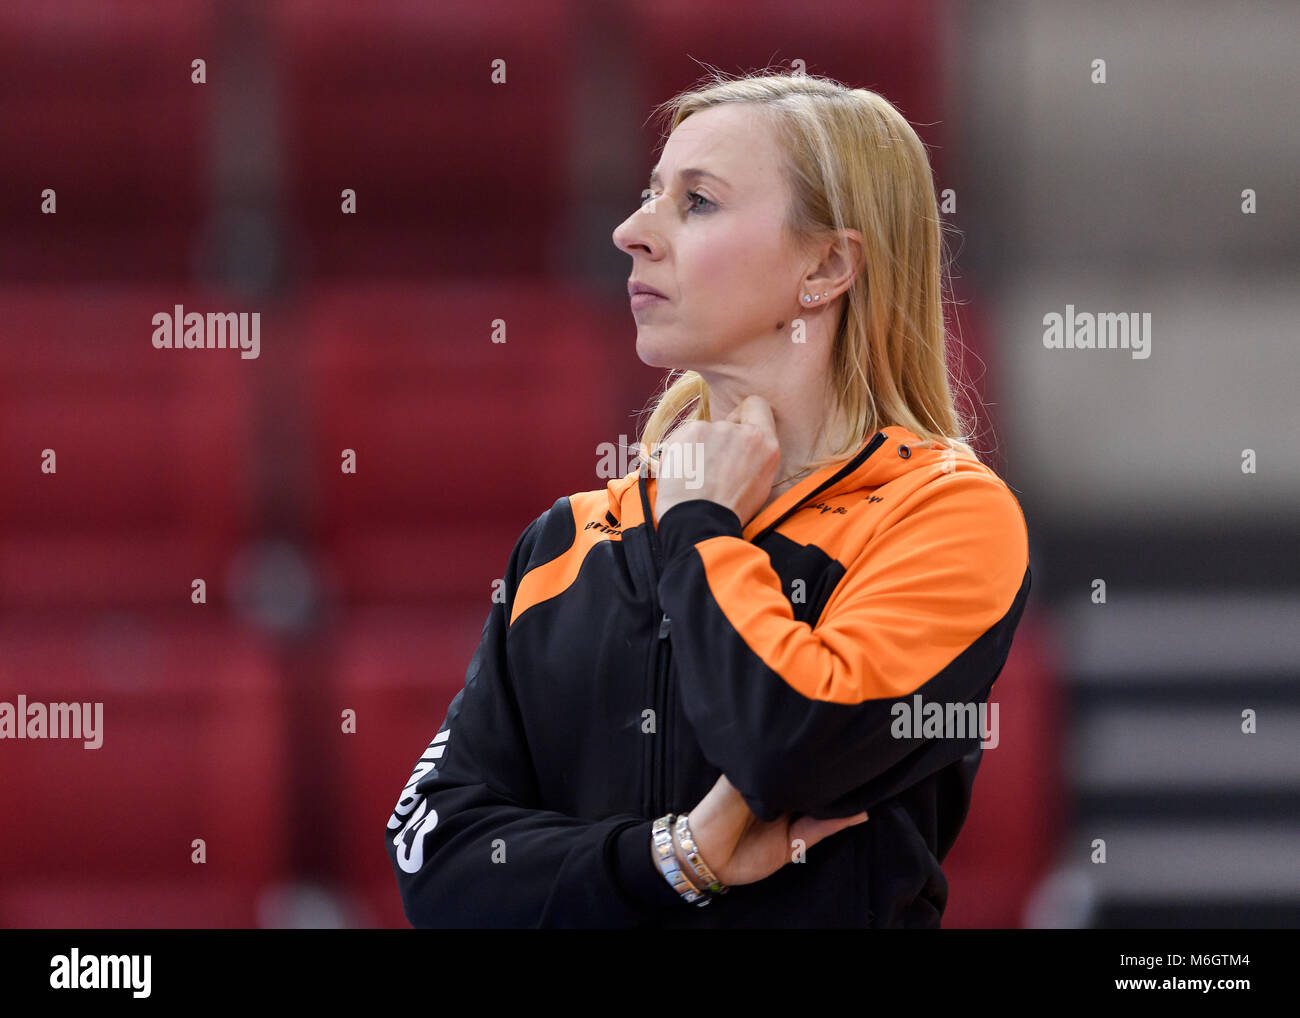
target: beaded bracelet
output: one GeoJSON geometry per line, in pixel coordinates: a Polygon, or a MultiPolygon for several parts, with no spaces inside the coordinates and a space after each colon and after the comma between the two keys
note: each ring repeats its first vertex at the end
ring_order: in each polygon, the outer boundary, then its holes
{"type": "Polygon", "coordinates": [[[680,893],[687,902],[702,907],[709,903],[710,896],[693,885],[682,871],[676,859],[671,830],[669,825],[677,818],[671,813],[655,820],[652,826],[653,845],[656,855],[656,861],[662,873],[671,886],[680,893]]]}
{"type": "Polygon", "coordinates": [[[689,826],[687,814],[681,814],[676,821],[676,830],[678,839],[686,856],[699,880],[711,894],[725,894],[729,889],[713,873],[704,861],[696,846],[689,826]]]}

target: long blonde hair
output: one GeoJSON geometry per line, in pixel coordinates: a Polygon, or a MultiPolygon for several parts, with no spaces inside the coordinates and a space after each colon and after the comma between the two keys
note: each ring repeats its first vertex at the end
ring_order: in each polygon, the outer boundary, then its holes
{"type": "MultiPolygon", "coordinates": [[[[705,84],[682,93],[657,107],[656,114],[668,118],[667,134],[696,112],[725,103],[752,103],[768,113],[786,160],[784,169],[791,198],[785,229],[797,241],[829,237],[829,231],[856,228],[863,236],[864,259],[857,278],[848,290],[834,340],[831,386],[851,426],[847,445],[804,468],[804,474],[846,458],[882,426],[901,425],[926,440],[976,455],[969,444],[971,425],[954,403],[946,360],[945,296],[942,287],[942,229],[931,168],[924,144],[902,114],[879,94],[818,76],[763,71],[734,78],[712,69],[705,84]]],[[[698,372],[669,373],[642,429],[639,449],[650,451],[681,421],[710,419],[708,386],[698,372]]]]}

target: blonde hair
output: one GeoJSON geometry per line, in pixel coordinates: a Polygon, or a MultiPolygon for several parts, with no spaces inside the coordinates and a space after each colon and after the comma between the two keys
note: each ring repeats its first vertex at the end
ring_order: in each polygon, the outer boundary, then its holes
{"type": "MultiPolygon", "coordinates": [[[[907,120],[882,95],[817,76],[764,71],[732,78],[712,69],[706,84],[675,96],[655,109],[670,120],[665,137],[692,114],[725,103],[751,103],[766,111],[786,158],[784,170],[791,199],[785,229],[796,242],[830,237],[830,232],[852,227],[862,233],[864,258],[856,280],[848,289],[834,340],[831,385],[850,425],[848,443],[829,458],[807,465],[804,474],[844,459],[883,426],[902,425],[926,442],[956,448],[974,457],[969,423],[954,404],[946,360],[945,297],[942,288],[942,231],[931,168],[925,146],[907,120]]],[[[641,432],[640,449],[652,450],[680,420],[710,420],[708,385],[698,372],[670,372],[641,432]]]]}

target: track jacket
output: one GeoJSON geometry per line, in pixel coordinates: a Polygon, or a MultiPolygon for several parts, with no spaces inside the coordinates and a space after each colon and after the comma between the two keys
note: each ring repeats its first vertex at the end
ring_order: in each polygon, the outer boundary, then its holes
{"type": "Polygon", "coordinates": [[[978,461],[891,425],[874,434],[848,461],[825,468],[785,492],[744,527],[731,509],[701,498],[678,504],[654,521],[655,479],[633,472],[600,489],[562,497],[524,529],[514,548],[462,688],[411,776],[387,825],[386,843],[408,919],[416,927],[937,927],[949,893],[941,864],[965,819],[982,750],[977,728],[923,726],[919,718],[952,705],[984,703],[1007,657],[1030,587],[1026,522],[1016,499],[996,473],[978,461]],[[687,903],[668,885],[651,858],[651,823],[663,813],[691,811],[724,772],[760,821],[789,813],[831,818],[869,811],[869,820],[828,837],[767,878],[717,896],[705,908],[687,903]]]}

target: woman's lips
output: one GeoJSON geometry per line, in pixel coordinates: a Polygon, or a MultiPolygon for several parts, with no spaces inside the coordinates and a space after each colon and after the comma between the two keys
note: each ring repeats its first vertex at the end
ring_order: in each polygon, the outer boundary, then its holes
{"type": "Polygon", "coordinates": [[[667,298],[654,294],[643,292],[630,296],[630,308],[635,311],[653,304],[665,301],[667,298]]]}

